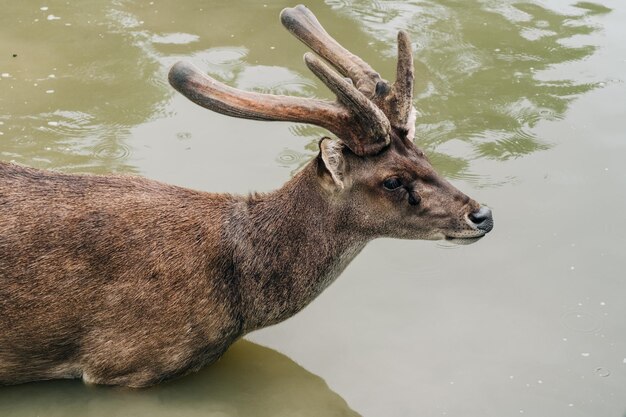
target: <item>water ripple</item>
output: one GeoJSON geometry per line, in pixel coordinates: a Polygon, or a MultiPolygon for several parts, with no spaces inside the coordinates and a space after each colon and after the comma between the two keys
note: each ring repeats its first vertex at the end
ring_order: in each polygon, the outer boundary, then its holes
{"type": "Polygon", "coordinates": [[[104,142],[95,146],[93,152],[94,157],[100,160],[107,161],[117,161],[126,160],[130,156],[131,152],[130,148],[128,145],[121,143],[112,143],[104,142]]]}
{"type": "Polygon", "coordinates": [[[244,58],[248,55],[248,50],[243,47],[216,47],[197,53],[192,60],[196,62],[212,76],[228,83],[232,82],[243,69],[245,66],[244,58]]]}
{"type": "Polygon", "coordinates": [[[310,155],[286,148],[280,152],[276,159],[276,160],[280,165],[285,167],[300,166],[304,162],[309,161],[310,155]]]}
{"type": "Polygon", "coordinates": [[[43,114],[38,118],[46,124],[41,126],[40,130],[46,131],[57,134],[60,137],[71,138],[82,137],[96,130],[99,126],[94,123],[94,116],[88,113],[77,111],[68,111],[60,110],[52,113],[47,113],[43,114]]]}
{"type": "Polygon", "coordinates": [[[564,313],[561,318],[563,325],[569,329],[577,332],[586,333],[593,333],[599,331],[602,327],[601,319],[590,313],[577,310],[572,310],[564,313]]]}
{"type": "Polygon", "coordinates": [[[255,65],[245,67],[238,76],[237,87],[241,89],[256,91],[262,93],[311,97],[315,96],[315,91],[316,85],[312,80],[305,78],[294,72],[284,67],[255,65]]]}

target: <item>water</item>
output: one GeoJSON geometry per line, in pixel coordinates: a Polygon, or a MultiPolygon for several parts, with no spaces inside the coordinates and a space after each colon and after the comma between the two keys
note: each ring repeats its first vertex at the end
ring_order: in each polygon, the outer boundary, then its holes
{"type": "Polygon", "coordinates": [[[286,356],[268,348],[246,341],[241,341],[233,346],[218,363],[186,378],[181,379],[146,390],[133,390],[93,386],[87,386],[79,381],[57,381],[34,383],[3,388],[0,413],[3,417],[44,415],[52,417],[83,416],[249,416],[269,417],[282,416],[334,416],[349,417],[358,416],[341,397],[330,389],[323,379],[307,371],[286,356]]]}
{"type": "MultiPolygon", "coordinates": [[[[254,333],[232,348],[222,362],[195,375],[143,392],[85,386],[75,381],[46,382],[0,389],[0,415],[153,415],[278,416],[282,415],[443,416],[623,416],[626,412],[626,293],[624,249],[626,242],[625,150],[626,7],[618,1],[590,2],[562,1],[400,2],[327,0],[307,3],[330,32],[389,79],[394,74],[395,32],[402,27],[412,33],[416,62],[417,138],[438,169],[464,191],[493,207],[497,227],[488,237],[471,246],[456,247],[430,242],[382,240],[370,243],[337,282],[304,311],[284,323],[254,333]]],[[[0,20],[0,159],[71,172],[127,172],[198,189],[246,193],[277,188],[314,154],[321,129],[296,124],[255,122],[229,118],[201,109],[174,92],[165,82],[169,65],[184,57],[229,85],[257,91],[330,98],[330,93],[306,70],[301,57],[306,49],[280,26],[278,12],[293,3],[202,1],[171,2],[87,1],[76,4],[59,1],[4,1],[0,20]]]]}

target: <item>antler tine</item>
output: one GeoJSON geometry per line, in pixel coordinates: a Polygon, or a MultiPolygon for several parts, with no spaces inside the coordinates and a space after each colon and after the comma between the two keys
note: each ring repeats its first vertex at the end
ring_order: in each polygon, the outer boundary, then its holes
{"type": "Polygon", "coordinates": [[[412,130],[410,118],[412,111],[413,75],[413,60],[410,40],[407,33],[403,31],[398,32],[398,51],[397,78],[392,87],[387,81],[383,80],[375,70],[359,57],[348,51],[326,32],[312,12],[302,4],[292,8],[286,8],[281,13],[281,22],[291,33],[339,70],[344,75],[353,80],[357,88],[384,112],[392,126],[402,131],[408,131],[412,130]]]}
{"type": "Polygon", "coordinates": [[[366,154],[376,153],[390,142],[389,131],[390,133],[390,124],[385,114],[349,81],[343,78],[336,73],[312,53],[305,53],[304,58],[307,66],[330,90],[334,92],[340,102],[352,110],[353,117],[358,120],[353,120],[353,125],[359,126],[364,138],[374,138],[374,142],[364,144],[367,148],[363,150],[366,154]]]}
{"type": "Polygon", "coordinates": [[[313,124],[327,129],[336,135],[356,154],[362,156],[379,153],[389,142],[389,123],[384,114],[353,86],[317,59],[313,57],[306,57],[306,62],[309,67],[339,97],[337,102],[315,99],[257,93],[239,90],[228,86],[206,75],[191,64],[182,61],[175,64],[170,70],[169,81],[174,88],[198,105],[225,115],[256,120],[301,122],[313,124]]]}
{"type": "Polygon", "coordinates": [[[408,129],[409,120],[413,109],[412,101],[413,97],[414,66],[411,43],[408,34],[404,31],[399,31],[398,36],[398,53],[396,79],[391,89],[391,93],[386,99],[389,106],[389,111],[385,113],[393,116],[391,122],[395,127],[408,129]]]}
{"type": "Polygon", "coordinates": [[[281,11],[280,18],[283,25],[297,38],[339,70],[343,75],[352,79],[356,87],[369,98],[373,97],[376,85],[381,79],[380,75],[370,66],[359,57],[353,54],[342,46],[326,32],[313,13],[305,5],[299,5],[292,8],[286,8],[281,11]]]}

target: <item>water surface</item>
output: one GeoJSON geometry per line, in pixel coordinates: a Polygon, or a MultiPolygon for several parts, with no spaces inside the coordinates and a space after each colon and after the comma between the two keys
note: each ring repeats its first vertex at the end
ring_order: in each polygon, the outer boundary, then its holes
{"type": "MultiPolygon", "coordinates": [[[[496,229],[475,245],[458,247],[430,242],[383,240],[372,242],[334,285],[299,315],[281,324],[249,335],[249,341],[234,346],[222,362],[198,374],[146,391],[85,387],[77,381],[46,382],[0,389],[0,415],[175,415],[258,416],[263,415],[464,416],[623,416],[626,412],[626,297],[624,248],[626,244],[626,172],[625,167],[626,71],[626,7],[620,1],[354,1],[326,0],[307,3],[330,33],[388,78],[394,75],[396,31],[406,28],[414,41],[416,67],[417,143],[426,150],[437,169],[468,194],[494,208],[496,229]]],[[[70,172],[128,172],[203,190],[247,193],[277,188],[314,155],[321,129],[298,124],[254,122],[229,118],[201,109],[174,92],[166,83],[167,68],[180,59],[187,59],[220,80],[240,88],[264,92],[331,98],[330,93],[308,72],[301,59],[306,48],[288,34],[278,22],[278,11],[293,3],[242,1],[88,1],[77,3],[62,1],[3,1],[0,17],[0,159],[70,172]]]]}

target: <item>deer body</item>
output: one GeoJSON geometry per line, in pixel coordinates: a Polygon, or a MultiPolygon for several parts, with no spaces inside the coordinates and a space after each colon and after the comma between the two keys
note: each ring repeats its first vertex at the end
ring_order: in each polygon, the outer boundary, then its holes
{"type": "Polygon", "coordinates": [[[491,212],[441,178],[413,142],[415,111],[412,106],[413,64],[408,35],[399,33],[397,80],[390,86],[370,66],[332,40],[309,10],[301,5],[281,12],[283,25],[340,72],[341,76],[313,54],[305,54],[306,65],[337,95],[337,101],[268,95],[237,90],[218,82],[187,63],[173,65],[169,78],[171,85],[197,104],[227,115],[259,120],[299,121],[319,125],[338,135],[338,139],[321,138],[319,154],[278,191],[244,197],[194,191],[137,177],[73,175],[38,170],[0,162],[0,384],[12,384],[42,379],[82,377],[86,382],[142,387],[188,373],[218,359],[230,344],[248,332],[286,319],[301,310],[332,282],[370,240],[380,237],[474,241],[488,233],[493,225],[491,212]]]}
{"type": "Polygon", "coordinates": [[[197,192],[137,177],[70,175],[0,163],[0,365],[0,383],[13,383],[41,379],[79,377],[94,383],[144,386],[192,371],[219,358],[229,345],[247,332],[285,319],[302,309],[332,281],[365,243],[364,237],[345,231],[315,181],[317,159],[275,193],[245,197],[197,192]]]}

